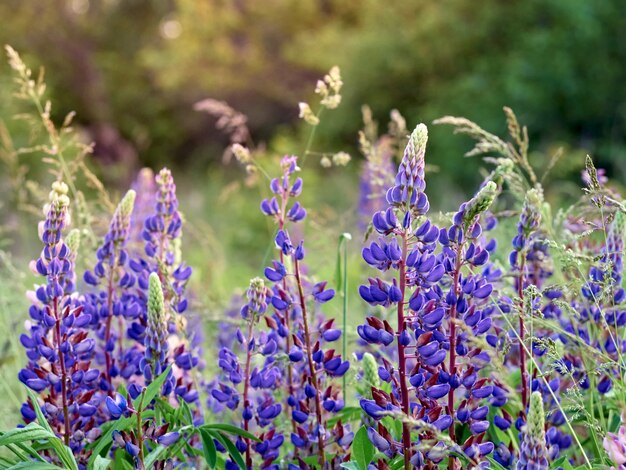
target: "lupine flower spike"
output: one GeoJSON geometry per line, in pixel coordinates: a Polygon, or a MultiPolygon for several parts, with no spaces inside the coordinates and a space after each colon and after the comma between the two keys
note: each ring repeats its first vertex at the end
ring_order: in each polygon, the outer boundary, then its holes
{"type": "MultiPolygon", "coordinates": [[[[167,326],[165,314],[165,305],[162,287],[157,273],[151,273],[149,277],[148,304],[147,325],[145,339],[145,359],[142,361],[141,366],[147,384],[151,383],[153,379],[162,374],[166,369],[168,364],[167,359],[168,348],[167,339],[167,326]]],[[[171,377],[164,383],[162,395],[167,396],[171,392],[173,385],[171,377]]]]}
{"type": "Polygon", "coordinates": [[[85,308],[92,318],[92,326],[95,328],[100,341],[96,356],[99,362],[104,365],[104,374],[100,382],[101,389],[108,394],[114,390],[113,379],[120,375],[126,380],[137,371],[137,361],[128,360],[129,355],[124,356],[123,343],[127,326],[127,319],[133,320],[140,314],[141,308],[131,290],[136,282],[136,277],[128,267],[128,254],[126,246],[129,238],[130,221],[135,199],[135,192],[131,189],[120,202],[114,214],[103,243],[96,252],[97,262],[92,271],[86,271],[83,277],[86,283],[95,286],[103,285],[99,293],[88,294],[85,299],[85,308]]]}
{"type": "MultiPolygon", "coordinates": [[[[449,229],[436,227],[425,217],[429,208],[424,179],[424,160],[427,132],[425,125],[418,125],[411,135],[393,187],[387,191],[388,208],[375,214],[373,218],[374,228],[382,237],[363,250],[364,261],[382,271],[396,270],[397,277],[388,282],[378,278],[369,279],[369,285],[360,286],[360,295],[372,306],[395,307],[397,319],[395,329],[387,320],[371,317],[356,330],[364,341],[385,347],[397,342],[396,368],[388,358],[383,358],[378,374],[381,380],[391,384],[392,394],[372,386],[372,398],[361,398],[361,406],[366,413],[377,421],[377,427],[369,430],[370,441],[382,452],[391,457],[399,453],[403,456],[404,468],[422,468],[427,461],[438,463],[447,455],[444,442],[436,440],[437,432],[447,431],[452,441],[456,442],[455,421],[468,425],[472,435],[456,451],[462,451],[475,463],[494,450],[493,443],[482,441],[490,423],[486,420],[488,407],[480,403],[490,397],[492,405],[501,406],[506,402],[503,388],[477,373],[491,360],[488,351],[473,344],[478,336],[485,335],[488,344],[495,345],[497,336],[488,334],[492,326],[491,314],[493,310],[488,299],[493,289],[489,279],[493,276],[488,267],[481,273],[475,271],[488,264],[489,255],[495,248],[495,241],[484,241],[481,219],[498,194],[498,185],[488,181],[471,200],[461,205],[449,229]],[[404,414],[401,441],[396,443],[391,431],[379,420],[389,415],[404,414]],[[454,393],[457,388],[465,388],[464,398],[458,405],[454,393]],[[408,420],[421,421],[427,426],[410,425],[408,420]],[[418,431],[419,441],[413,442],[413,431],[418,431]],[[441,254],[436,254],[437,243],[443,248],[441,254]]],[[[495,223],[487,218],[486,229],[494,228],[495,223]]],[[[455,457],[449,457],[450,469],[456,466],[455,457]]],[[[504,426],[511,423],[505,417],[498,416],[504,426]]]]}
{"type": "MultiPolygon", "coordinates": [[[[46,418],[54,430],[77,455],[79,461],[84,462],[85,456],[82,451],[86,443],[97,437],[94,416],[98,409],[98,397],[93,395],[101,372],[89,366],[93,355],[95,342],[86,327],[90,322],[90,315],[84,312],[74,293],[74,270],[73,261],[75,256],[63,239],[63,231],[69,218],[68,211],[69,202],[67,185],[61,182],[55,182],[50,193],[50,202],[45,210],[46,218],[40,225],[40,238],[44,246],[40,256],[33,264],[36,273],[45,278],[45,284],[37,287],[29,313],[31,320],[27,323],[28,334],[21,334],[20,341],[27,351],[28,365],[19,372],[19,379],[28,387],[40,395],[44,403],[42,408],[46,418]]],[[[25,420],[29,422],[36,418],[32,405],[25,402],[21,410],[25,420]]]]}
{"type": "Polygon", "coordinates": [[[548,455],[546,444],[546,438],[544,429],[545,423],[545,417],[543,407],[543,399],[541,393],[537,392],[533,392],[530,398],[530,402],[527,422],[522,431],[522,438],[519,459],[516,466],[517,470],[545,470],[549,468],[548,455]]]}

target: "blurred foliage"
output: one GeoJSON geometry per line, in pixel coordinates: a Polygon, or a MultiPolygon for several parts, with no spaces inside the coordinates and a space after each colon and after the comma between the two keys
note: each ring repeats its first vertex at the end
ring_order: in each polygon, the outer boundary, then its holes
{"type": "MultiPolygon", "coordinates": [[[[253,137],[271,142],[283,123],[296,128],[297,102],[310,93],[315,77],[336,63],[341,66],[345,79],[344,101],[335,118],[320,127],[319,136],[332,145],[355,145],[361,104],[369,103],[379,119],[396,106],[411,122],[428,122],[444,114],[463,115],[496,132],[503,132],[501,106],[510,105],[524,122],[530,123],[531,141],[546,147],[568,141],[593,153],[600,165],[618,174],[626,170],[625,148],[626,90],[626,45],[621,36],[626,27],[626,7],[621,0],[529,0],[524,2],[451,0],[392,1],[290,0],[51,0],[6,0],[0,3],[0,17],[9,19],[0,31],[0,42],[11,44],[33,63],[42,63],[50,74],[49,82],[59,114],[75,110],[90,139],[96,141],[95,156],[105,163],[120,163],[118,171],[108,170],[109,179],[129,178],[128,168],[174,162],[200,169],[217,159],[226,140],[212,128],[212,117],[192,112],[193,103],[207,97],[223,99],[247,115],[253,137]]],[[[471,164],[459,165],[457,157],[468,142],[445,137],[447,130],[433,130],[431,161],[441,167],[440,178],[470,188],[466,174],[476,174],[471,164]]],[[[0,83],[6,80],[7,67],[1,66],[0,83]]]]}
{"type": "MultiPolygon", "coordinates": [[[[114,195],[125,189],[140,166],[173,166],[189,224],[185,238],[202,281],[219,286],[222,294],[258,272],[271,230],[256,211],[260,194],[242,183],[241,170],[222,166],[222,153],[230,138],[214,128],[219,117],[193,110],[196,103],[207,98],[223,100],[245,115],[251,138],[261,149],[265,141],[270,157],[291,152],[302,155],[310,130],[298,120],[298,102],[311,98],[316,79],[337,63],[341,68],[345,84],[341,106],[323,119],[316,132],[315,150],[357,152],[357,132],[361,127],[361,105],[369,104],[383,131],[390,110],[396,108],[405,116],[409,127],[447,115],[466,116],[499,136],[507,132],[501,106],[510,105],[530,130],[530,160],[538,168],[547,170],[560,146],[563,154],[550,175],[566,175],[571,183],[554,186],[547,199],[576,197],[585,152],[592,153],[597,164],[619,179],[626,170],[626,88],[626,45],[621,36],[626,27],[626,7],[621,0],[529,0],[525,2],[450,0],[392,1],[290,0],[5,0],[0,3],[0,18],[11,18],[0,29],[0,43],[15,46],[31,68],[44,67],[53,120],[60,125],[69,111],[77,111],[74,125],[86,143],[95,142],[92,158],[100,163],[97,173],[114,195]],[[232,263],[234,256],[242,256],[246,263],[232,263]]],[[[15,89],[8,65],[0,60],[0,155],[3,160],[2,229],[13,233],[15,254],[30,253],[36,218],[14,209],[39,203],[27,182],[43,180],[45,152],[20,153],[19,149],[37,147],[46,135],[36,135],[20,115],[33,112],[32,106],[10,98],[15,89]]],[[[358,161],[335,173],[316,166],[312,157],[306,168],[307,193],[323,211],[320,223],[307,229],[320,249],[333,252],[337,235],[354,227],[358,161]]],[[[449,210],[474,191],[480,177],[480,160],[461,161],[461,155],[472,147],[468,137],[453,137],[449,128],[432,125],[427,162],[439,169],[427,178],[434,209],[449,210]]]]}

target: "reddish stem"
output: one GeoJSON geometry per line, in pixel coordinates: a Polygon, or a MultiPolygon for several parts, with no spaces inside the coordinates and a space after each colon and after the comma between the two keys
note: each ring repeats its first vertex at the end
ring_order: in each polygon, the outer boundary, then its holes
{"type": "MultiPolygon", "coordinates": [[[[280,230],[284,230],[286,208],[288,203],[289,195],[287,194],[281,194],[281,207],[278,219],[279,227],[280,230]]],[[[286,350],[288,355],[291,348],[291,336],[289,312],[285,311],[285,327],[287,331],[286,340],[286,350]]],[[[288,396],[293,396],[293,376],[291,362],[288,360],[287,367],[287,374],[288,396]]],[[[287,291],[287,282],[285,277],[282,278],[282,287],[284,291],[287,291]]],[[[282,249],[280,252],[280,262],[284,265],[285,261],[282,249]]],[[[296,432],[296,424],[292,419],[291,423],[293,432],[296,432]]],[[[296,454],[298,453],[298,449],[296,447],[296,454]]]]}
{"type": "Polygon", "coordinates": [[[112,364],[111,354],[107,346],[110,339],[112,319],[113,317],[113,296],[114,292],[113,287],[113,269],[109,273],[107,292],[107,316],[104,339],[105,357],[105,366],[106,364],[105,377],[109,386],[108,391],[111,396],[113,393],[112,379],[110,373],[110,371],[112,364]]]}
{"type": "MultiPolygon", "coordinates": [[[[249,401],[248,397],[249,391],[250,379],[251,351],[249,347],[252,340],[253,319],[250,318],[248,328],[248,336],[246,344],[246,360],[244,374],[244,382],[243,401],[244,411],[249,405],[249,401]]],[[[250,440],[245,437],[246,447],[245,455],[246,459],[246,468],[252,468],[252,460],[250,448],[250,440]]],[[[249,430],[249,421],[244,418],[244,429],[247,433],[249,430]]]]}
{"type": "Polygon", "coordinates": [[[67,374],[64,357],[64,354],[61,349],[61,319],[58,310],[58,298],[55,297],[53,303],[53,312],[55,320],[55,333],[61,371],[62,399],[64,422],[64,441],[66,446],[69,446],[70,434],[70,428],[69,413],[67,401],[67,374]]]}
{"type": "MultiPolygon", "coordinates": [[[[449,341],[450,345],[449,366],[449,374],[452,376],[456,371],[456,341],[457,337],[456,332],[456,303],[450,307],[449,326],[449,341]]],[[[456,252],[455,270],[453,276],[453,282],[452,287],[456,296],[459,294],[459,283],[461,264],[462,244],[458,244],[456,252]]],[[[448,403],[447,407],[449,416],[454,417],[454,401],[455,389],[451,387],[448,396],[448,403]]],[[[450,456],[448,463],[449,470],[453,470],[455,465],[456,460],[454,456],[450,456]]],[[[455,428],[453,423],[449,428],[449,437],[455,442],[455,428]]]]}
{"type": "MultiPolygon", "coordinates": [[[[405,329],[404,308],[404,301],[406,286],[406,261],[408,248],[406,232],[402,232],[402,257],[399,263],[399,280],[401,295],[401,299],[398,303],[397,312],[397,320],[398,326],[397,337],[399,368],[399,374],[401,395],[402,409],[405,415],[409,416],[410,411],[409,398],[406,377],[406,364],[405,347],[401,344],[400,335],[405,329]]],[[[411,467],[410,461],[411,457],[411,444],[410,429],[408,423],[403,423],[402,428],[402,438],[404,453],[404,466],[405,470],[409,470],[411,467]]]]}
{"type": "Polygon", "coordinates": [[[295,276],[299,293],[300,303],[303,319],[308,363],[310,370],[312,386],[314,387],[315,391],[316,416],[318,427],[318,449],[320,461],[320,468],[324,470],[326,466],[325,461],[322,412],[317,373],[312,356],[312,349],[310,333],[308,323],[306,304],[304,296],[300,273],[298,260],[294,257],[294,264],[295,276]]]}

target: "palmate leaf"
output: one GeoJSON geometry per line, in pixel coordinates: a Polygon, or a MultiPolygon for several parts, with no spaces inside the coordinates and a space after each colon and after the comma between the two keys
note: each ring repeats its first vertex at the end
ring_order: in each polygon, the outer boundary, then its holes
{"type": "Polygon", "coordinates": [[[332,416],[328,421],[328,426],[330,427],[335,425],[339,421],[346,422],[350,422],[354,421],[359,420],[363,412],[360,406],[347,406],[332,416]]]}
{"type": "Polygon", "coordinates": [[[114,452],[113,463],[113,470],[133,470],[133,465],[128,459],[129,457],[125,450],[126,449],[118,449],[114,452]]]}
{"type": "Polygon", "coordinates": [[[49,444],[43,445],[38,442],[36,442],[30,445],[24,443],[12,444],[8,445],[7,447],[11,452],[19,457],[23,461],[31,461],[28,455],[34,459],[41,461],[45,461],[45,459],[39,454],[40,448],[44,448],[48,449],[51,447],[49,444]],[[18,451],[24,451],[27,455],[23,455],[18,451]]]}
{"type": "Polygon", "coordinates": [[[389,463],[389,466],[390,470],[398,470],[402,468],[404,468],[404,460],[401,455],[400,457],[396,457],[393,461],[389,463]]]}
{"type": "Polygon", "coordinates": [[[492,456],[489,455],[485,457],[489,460],[492,469],[499,470],[507,470],[502,465],[495,460],[492,456]]]}
{"type": "Polygon", "coordinates": [[[78,466],[76,461],[72,452],[59,438],[55,436],[54,438],[49,438],[50,442],[56,453],[59,458],[68,469],[73,470],[78,470],[78,466]]]}

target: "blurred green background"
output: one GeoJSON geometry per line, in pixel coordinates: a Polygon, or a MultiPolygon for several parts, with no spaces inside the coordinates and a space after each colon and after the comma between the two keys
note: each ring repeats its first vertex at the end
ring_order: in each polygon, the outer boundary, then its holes
{"type": "MultiPolygon", "coordinates": [[[[430,121],[445,114],[463,115],[491,130],[505,130],[501,110],[504,104],[515,110],[521,122],[528,123],[534,145],[564,143],[587,150],[612,171],[626,171],[624,124],[626,117],[626,4],[619,0],[527,0],[523,2],[452,0],[262,0],[4,0],[0,5],[0,41],[19,50],[32,66],[45,66],[51,97],[59,117],[73,109],[95,145],[95,158],[103,164],[123,162],[125,169],[146,165],[170,164],[185,170],[206,169],[218,163],[226,138],[214,129],[211,117],[193,112],[194,102],[209,97],[225,100],[248,116],[254,138],[271,144],[277,134],[292,133],[297,122],[297,103],[311,94],[316,79],[333,65],[341,66],[345,84],[343,105],[319,131],[321,140],[342,147],[355,147],[361,104],[369,103],[379,120],[395,107],[412,123],[430,121]]],[[[449,137],[449,130],[436,130],[431,140],[430,159],[443,169],[439,177],[467,187],[476,171],[469,165],[459,165],[457,157],[467,143],[449,137]]],[[[5,63],[0,69],[2,80],[7,80],[8,69],[5,63]]]]}
{"type": "MultiPolygon", "coordinates": [[[[214,321],[235,288],[244,289],[250,277],[261,274],[274,229],[256,209],[266,190],[244,184],[245,174],[237,162],[222,159],[230,139],[216,127],[216,117],[193,110],[196,102],[208,98],[223,100],[245,115],[253,141],[275,156],[303,152],[311,129],[298,119],[298,102],[312,99],[315,82],[334,65],[340,65],[344,82],[341,107],[325,113],[312,149],[349,152],[354,158],[347,168],[324,169],[311,158],[305,168],[304,205],[312,210],[306,226],[310,271],[330,278],[334,276],[337,239],[342,232],[352,232],[355,240],[350,243],[350,280],[353,291],[363,272],[358,257],[362,236],[355,231],[359,168],[357,132],[362,127],[361,106],[368,103],[383,132],[391,109],[399,109],[410,127],[446,115],[465,116],[498,135],[506,134],[502,106],[510,106],[529,129],[532,159],[542,167],[559,148],[564,149],[557,173],[567,183],[557,186],[552,197],[565,200],[578,191],[584,153],[592,154],[597,165],[622,182],[626,171],[626,3],[622,0],[482,0],[134,0],[3,0],[0,4],[0,43],[13,45],[32,69],[44,68],[53,119],[60,123],[68,112],[76,110],[75,124],[84,141],[96,144],[88,162],[116,198],[125,190],[141,167],[171,166],[179,186],[179,198],[188,223],[185,233],[185,254],[195,268],[194,291],[201,311],[214,321]]],[[[3,249],[0,300],[4,330],[21,331],[28,304],[22,293],[32,279],[20,274],[38,251],[35,226],[40,217],[21,206],[37,201],[29,194],[17,200],[11,181],[34,179],[46,187],[52,179],[44,170],[42,151],[18,154],[11,150],[38,144],[38,138],[20,115],[33,109],[13,98],[13,75],[5,59],[0,61],[0,96],[1,216],[3,249]]],[[[428,176],[429,195],[436,210],[451,211],[474,189],[480,180],[481,161],[461,157],[472,146],[467,138],[453,136],[450,128],[431,126],[427,161],[439,169],[428,176]]],[[[22,357],[10,357],[17,335],[5,341],[2,364],[21,365],[22,357]]],[[[96,232],[103,233],[107,223],[106,210],[95,218],[96,232]]],[[[277,171],[276,159],[267,158],[268,171],[277,171]]],[[[1,380],[8,394],[23,393],[1,380]]],[[[363,307],[359,305],[351,316],[356,319],[363,307]]],[[[7,378],[15,371],[2,368],[7,378]]]]}

